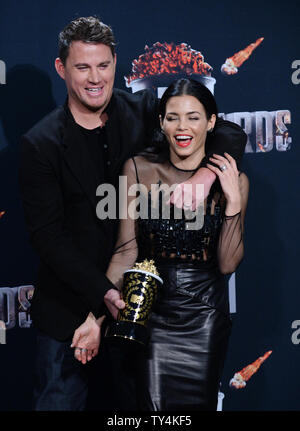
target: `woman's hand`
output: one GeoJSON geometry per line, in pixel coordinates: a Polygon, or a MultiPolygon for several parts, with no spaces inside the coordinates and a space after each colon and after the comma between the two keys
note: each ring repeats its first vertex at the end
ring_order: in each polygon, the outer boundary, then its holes
{"type": "Polygon", "coordinates": [[[77,360],[85,364],[98,354],[100,344],[101,332],[101,326],[105,316],[103,316],[98,319],[97,320],[91,312],[89,314],[85,322],[77,328],[74,334],[72,341],[71,347],[74,347],[74,355],[77,360]]]}
{"type": "MultiPolygon", "coordinates": [[[[107,291],[104,297],[104,301],[107,307],[114,319],[117,319],[118,314],[120,310],[124,309],[126,305],[121,296],[121,294],[119,290],[112,288],[107,291]]],[[[108,278],[109,277],[109,273],[107,272],[108,278]]]]}
{"type": "Polygon", "coordinates": [[[225,212],[227,216],[231,216],[236,214],[241,211],[241,196],[239,184],[239,172],[237,168],[235,159],[228,154],[229,153],[224,153],[225,157],[215,154],[209,158],[213,163],[220,167],[216,167],[210,164],[207,164],[207,167],[218,176],[225,197],[227,202],[225,212]]]}

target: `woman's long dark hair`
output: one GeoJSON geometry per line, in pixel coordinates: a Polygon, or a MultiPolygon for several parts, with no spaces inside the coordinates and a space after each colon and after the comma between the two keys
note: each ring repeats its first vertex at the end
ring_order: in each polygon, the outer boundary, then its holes
{"type": "MultiPolygon", "coordinates": [[[[218,108],[214,97],[208,88],[199,82],[192,79],[181,78],[181,79],[174,81],[164,92],[159,105],[159,115],[163,120],[165,116],[167,103],[171,97],[186,95],[192,96],[198,99],[205,109],[207,120],[209,120],[213,114],[218,115],[218,108]]],[[[161,130],[155,130],[152,145],[140,154],[152,162],[161,163],[169,159],[169,144],[165,136],[161,130]]]]}

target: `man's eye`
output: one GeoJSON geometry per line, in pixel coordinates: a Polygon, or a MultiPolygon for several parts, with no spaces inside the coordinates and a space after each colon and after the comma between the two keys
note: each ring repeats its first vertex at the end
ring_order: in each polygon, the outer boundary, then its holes
{"type": "Polygon", "coordinates": [[[199,117],[191,117],[188,119],[193,120],[199,120],[199,117]]]}
{"type": "Polygon", "coordinates": [[[78,66],[77,69],[79,70],[83,70],[87,69],[87,66],[78,66]]]}

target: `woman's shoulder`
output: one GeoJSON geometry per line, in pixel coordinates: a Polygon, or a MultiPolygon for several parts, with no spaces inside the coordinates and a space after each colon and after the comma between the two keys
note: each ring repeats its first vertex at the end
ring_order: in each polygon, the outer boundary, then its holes
{"type": "Polygon", "coordinates": [[[147,159],[148,158],[142,155],[138,155],[131,158],[131,159],[136,167],[140,171],[146,172],[156,170],[156,169],[159,165],[160,164],[151,161],[147,159]]]}
{"type": "Polygon", "coordinates": [[[149,177],[149,175],[153,176],[157,170],[159,164],[149,161],[146,157],[139,155],[127,159],[123,166],[123,174],[128,175],[128,174],[132,174],[134,173],[137,177],[138,178],[145,178],[145,176],[149,177]]]}

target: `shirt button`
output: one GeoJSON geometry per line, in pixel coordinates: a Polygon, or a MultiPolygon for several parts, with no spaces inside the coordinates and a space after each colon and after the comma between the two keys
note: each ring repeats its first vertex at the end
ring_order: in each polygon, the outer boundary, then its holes
{"type": "Polygon", "coordinates": [[[104,144],[104,147],[106,150],[108,146],[106,145],[108,144],[104,144]]]}
{"type": "Polygon", "coordinates": [[[110,166],[111,162],[109,161],[107,161],[107,165],[110,166]]]}

